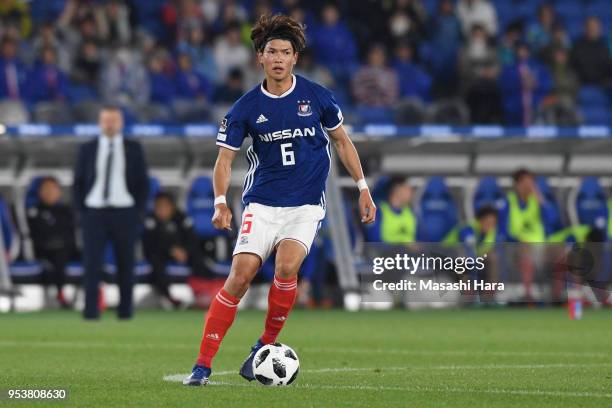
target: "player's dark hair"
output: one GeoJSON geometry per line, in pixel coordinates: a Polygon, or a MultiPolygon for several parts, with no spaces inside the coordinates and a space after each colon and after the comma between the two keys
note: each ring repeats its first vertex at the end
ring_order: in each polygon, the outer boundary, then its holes
{"type": "Polygon", "coordinates": [[[519,169],[513,173],[512,177],[515,184],[522,180],[525,177],[533,177],[533,173],[527,169],[525,168],[521,168],[519,169]]]}
{"type": "Polygon", "coordinates": [[[493,216],[498,217],[498,212],[494,207],[489,205],[486,205],[480,208],[479,208],[476,214],[476,219],[480,220],[488,216],[493,216]]]}
{"type": "Polygon", "coordinates": [[[301,52],[306,46],[305,28],[302,24],[288,16],[280,14],[272,15],[262,15],[251,30],[251,38],[256,52],[262,52],[268,42],[275,39],[285,40],[291,42],[294,52],[301,52]]]}

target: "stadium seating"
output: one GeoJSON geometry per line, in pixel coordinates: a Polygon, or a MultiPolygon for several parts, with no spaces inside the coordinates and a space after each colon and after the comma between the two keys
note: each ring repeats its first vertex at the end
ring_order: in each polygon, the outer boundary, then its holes
{"type": "Polygon", "coordinates": [[[586,177],[583,181],[578,191],[575,204],[579,223],[594,226],[602,229],[606,227],[608,218],[607,196],[597,178],[593,177],[586,177]]]}
{"type": "Polygon", "coordinates": [[[475,213],[484,206],[491,206],[495,208],[499,211],[503,210],[507,204],[505,194],[498,184],[497,179],[491,176],[486,176],[481,179],[478,184],[476,190],[473,201],[473,209],[475,213]]]}
{"type": "Polygon", "coordinates": [[[417,240],[425,242],[441,242],[448,233],[457,225],[458,219],[458,210],[444,179],[444,178],[437,176],[430,178],[425,188],[418,206],[420,215],[417,236],[417,240]]]}
{"type": "Polygon", "coordinates": [[[535,179],[539,190],[546,201],[547,214],[546,215],[544,224],[547,235],[562,229],[564,225],[561,212],[557,198],[554,193],[545,177],[540,176],[535,179]]]}
{"type": "Polygon", "coordinates": [[[187,196],[187,213],[192,219],[194,223],[194,228],[197,234],[202,238],[209,238],[217,236],[226,235],[224,231],[218,230],[214,228],[210,221],[214,213],[214,194],[212,180],[208,177],[203,176],[195,178],[192,183],[187,196]]]}

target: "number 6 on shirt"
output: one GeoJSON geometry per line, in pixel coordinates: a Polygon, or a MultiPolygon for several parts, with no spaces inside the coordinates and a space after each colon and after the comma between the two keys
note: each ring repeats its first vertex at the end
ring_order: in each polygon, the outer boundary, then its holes
{"type": "Polygon", "coordinates": [[[287,150],[292,147],[292,143],[284,143],[280,145],[282,156],[282,162],[284,166],[293,165],[295,165],[295,159],[294,152],[291,150],[287,150]]]}

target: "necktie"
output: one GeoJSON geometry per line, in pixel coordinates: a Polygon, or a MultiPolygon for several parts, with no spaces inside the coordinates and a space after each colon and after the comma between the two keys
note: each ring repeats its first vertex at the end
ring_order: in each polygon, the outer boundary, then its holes
{"type": "Polygon", "coordinates": [[[113,144],[112,140],[109,144],[109,148],[106,163],[105,169],[104,188],[103,193],[104,203],[108,204],[110,193],[110,189],[112,173],[113,159],[113,144]]]}

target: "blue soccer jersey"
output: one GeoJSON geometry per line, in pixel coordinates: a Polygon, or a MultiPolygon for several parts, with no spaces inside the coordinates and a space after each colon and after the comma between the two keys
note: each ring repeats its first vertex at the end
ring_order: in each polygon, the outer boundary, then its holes
{"type": "Polygon", "coordinates": [[[338,128],[343,123],[343,116],[330,91],[300,76],[293,76],[293,83],[290,89],[280,96],[273,95],[265,90],[262,84],[254,88],[237,101],[223,120],[220,127],[216,144],[222,147],[238,151],[247,135],[254,141],[247,151],[247,156],[250,166],[245,180],[242,198],[245,206],[252,202],[277,207],[292,207],[310,204],[325,206],[325,185],[329,170],[331,157],[330,141],[326,131],[338,128]]]}

